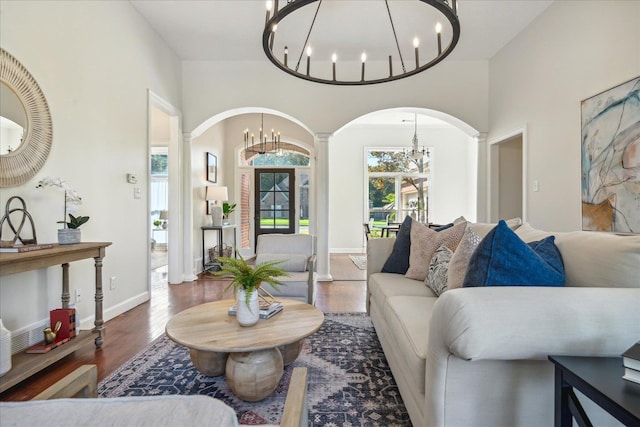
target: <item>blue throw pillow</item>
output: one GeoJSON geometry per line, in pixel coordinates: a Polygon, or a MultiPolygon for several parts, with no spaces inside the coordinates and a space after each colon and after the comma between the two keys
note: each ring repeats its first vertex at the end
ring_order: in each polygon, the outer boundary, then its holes
{"type": "Polygon", "coordinates": [[[409,267],[409,259],[411,242],[410,235],[412,219],[410,216],[406,216],[396,236],[396,240],[393,247],[392,252],[382,268],[382,272],[390,273],[405,274],[409,267]]]}
{"type": "Polygon", "coordinates": [[[565,286],[564,266],[560,252],[554,242],[555,236],[550,236],[540,241],[528,244],[523,241],[501,220],[496,227],[487,234],[472,255],[462,287],[495,286],[565,286]]]}

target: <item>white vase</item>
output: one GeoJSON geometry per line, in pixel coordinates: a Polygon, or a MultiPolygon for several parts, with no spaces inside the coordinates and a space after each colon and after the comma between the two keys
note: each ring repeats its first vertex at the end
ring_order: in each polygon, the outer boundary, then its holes
{"type": "Polygon", "coordinates": [[[237,292],[237,311],[236,315],[238,323],[242,326],[253,326],[259,321],[259,307],[258,294],[257,290],[252,291],[249,301],[249,305],[247,305],[245,294],[245,291],[242,289],[237,292]]]}
{"type": "Polygon", "coordinates": [[[76,229],[65,228],[63,229],[58,229],[58,243],[62,245],[69,244],[73,244],[80,243],[81,239],[81,229],[76,229]]]}
{"type": "Polygon", "coordinates": [[[11,335],[10,331],[6,329],[2,323],[2,319],[0,317],[0,376],[2,376],[11,369],[12,365],[11,355],[11,335]]]}

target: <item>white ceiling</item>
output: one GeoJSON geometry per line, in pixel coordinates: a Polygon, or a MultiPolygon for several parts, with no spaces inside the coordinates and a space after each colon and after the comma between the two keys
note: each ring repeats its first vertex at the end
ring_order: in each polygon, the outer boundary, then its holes
{"type": "MultiPolygon", "coordinates": [[[[263,51],[261,39],[265,20],[265,0],[129,0],[132,4],[182,60],[251,61],[268,61],[263,51]]],[[[457,4],[461,30],[459,43],[449,58],[457,60],[488,60],[502,48],[553,2],[553,0],[459,0],[457,4]]],[[[337,43],[344,44],[346,40],[359,40],[354,46],[341,46],[339,53],[340,60],[350,55],[358,59],[362,49],[361,44],[370,44],[366,47],[368,58],[386,60],[387,55],[397,52],[383,0],[324,0],[317,19],[311,39],[314,43],[314,55],[330,57],[331,52],[315,48],[321,43],[320,36],[325,36],[328,44],[337,43]]],[[[424,22],[432,9],[415,0],[388,0],[405,60],[413,60],[411,41],[416,34],[421,40],[421,55],[435,44],[432,24],[425,28],[424,22]]],[[[298,31],[301,39],[290,43],[302,45],[316,7],[308,6],[294,14],[303,13],[294,20],[292,15],[282,21],[275,40],[281,43],[287,34],[298,31]]],[[[413,122],[413,111],[385,111],[364,116],[351,123],[359,125],[394,125],[412,126],[406,120],[413,122]]],[[[419,118],[419,126],[448,126],[445,122],[424,115],[419,118]]],[[[447,27],[443,33],[443,40],[447,35],[447,27]]]]}
{"type": "MultiPolygon", "coordinates": [[[[133,5],[182,60],[267,60],[262,48],[261,40],[265,17],[265,0],[130,0],[133,5]]],[[[462,29],[459,43],[449,58],[460,60],[479,60],[491,58],[538,15],[551,4],[554,0],[458,0],[458,14],[462,29]]],[[[314,36],[322,34],[342,41],[357,38],[359,34],[370,38],[380,36],[380,41],[374,42],[383,52],[380,57],[386,60],[386,55],[395,53],[395,47],[385,6],[383,0],[324,0],[314,31],[314,36]],[[328,21],[333,9],[340,9],[339,24],[328,21]]],[[[411,49],[411,41],[416,34],[426,41],[434,37],[432,27],[420,29],[422,22],[414,22],[421,12],[431,8],[423,6],[416,0],[389,0],[390,7],[401,46],[411,49]]],[[[284,19],[277,35],[293,27],[293,14],[284,19]]],[[[302,39],[306,34],[309,23],[299,26],[302,39]]],[[[366,47],[368,56],[373,59],[374,46],[366,47]]],[[[308,12],[313,14],[315,6],[307,6],[308,12]]],[[[358,46],[357,51],[364,49],[358,46]]]]}

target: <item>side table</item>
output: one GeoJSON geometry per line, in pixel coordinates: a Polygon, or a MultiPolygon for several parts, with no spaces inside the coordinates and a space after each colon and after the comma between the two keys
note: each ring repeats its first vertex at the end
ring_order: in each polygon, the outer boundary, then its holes
{"type": "Polygon", "coordinates": [[[223,255],[223,234],[224,230],[231,229],[233,230],[234,256],[237,254],[237,246],[235,228],[237,227],[233,224],[225,224],[221,226],[201,226],[202,238],[202,262],[203,272],[213,269],[216,264],[211,259],[209,263],[206,262],[205,235],[205,231],[212,230],[217,232],[218,242],[218,255],[222,257],[223,255]]]}
{"type": "Polygon", "coordinates": [[[592,426],[575,394],[574,389],[579,391],[618,420],[627,426],[640,426],[640,385],[622,379],[624,369],[621,357],[591,357],[549,356],[548,358],[555,366],[555,411],[554,418],[556,427],[572,427],[572,417],[582,426],[592,426]]]}

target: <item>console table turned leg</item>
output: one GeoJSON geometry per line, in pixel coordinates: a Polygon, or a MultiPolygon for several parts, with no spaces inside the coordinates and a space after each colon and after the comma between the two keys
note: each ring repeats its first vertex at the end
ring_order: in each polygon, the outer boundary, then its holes
{"type": "Polygon", "coordinates": [[[95,327],[93,331],[99,333],[95,340],[95,345],[98,349],[102,346],[103,340],[103,295],[102,272],[102,257],[95,257],[95,321],[94,323],[95,327]]]}
{"type": "Polygon", "coordinates": [[[69,308],[70,297],[69,286],[69,263],[61,263],[62,271],[62,292],[61,296],[62,308],[69,308]]]}

